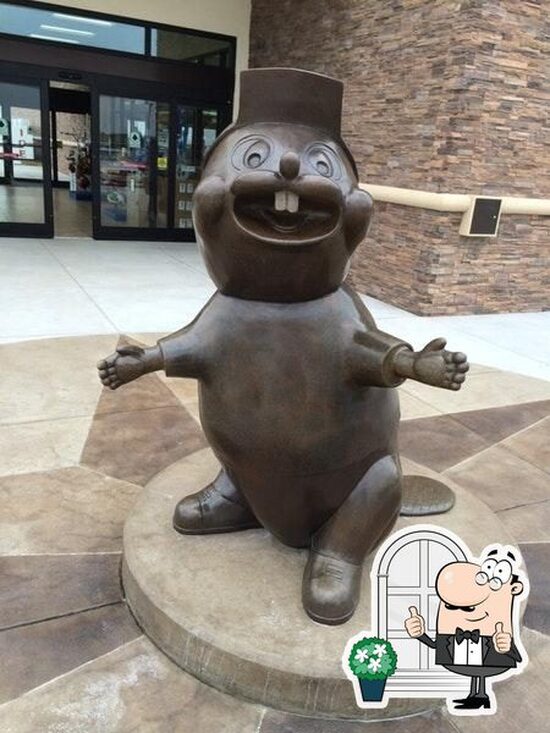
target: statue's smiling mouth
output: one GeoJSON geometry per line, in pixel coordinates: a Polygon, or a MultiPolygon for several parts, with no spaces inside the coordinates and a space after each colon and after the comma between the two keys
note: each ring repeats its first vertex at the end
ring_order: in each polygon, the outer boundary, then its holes
{"type": "Polygon", "coordinates": [[[336,202],[318,201],[312,196],[301,196],[285,188],[274,192],[253,194],[240,194],[235,197],[234,214],[239,225],[245,230],[260,239],[279,240],[283,243],[300,243],[325,237],[332,232],[339,222],[340,208],[336,202]]]}

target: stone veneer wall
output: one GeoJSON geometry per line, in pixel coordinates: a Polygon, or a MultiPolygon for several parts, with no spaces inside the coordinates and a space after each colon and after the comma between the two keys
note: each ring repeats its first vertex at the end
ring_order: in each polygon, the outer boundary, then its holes
{"type": "MultiPolygon", "coordinates": [[[[550,15],[545,0],[282,0],[253,0],[250,45],[250,66],[295,66],[329,74],[345,81],[343,133],[357,159],[362,182],[441,192],[550,198],[550,15]]],[[[550,217],[503,215],[497,239],[465,238],[457,234],[461,216],[389,204],[377,204],[369,236],[356,252],[350,278],[358,289],[420,314],[477,313],[550,308],[550,217]]]]}

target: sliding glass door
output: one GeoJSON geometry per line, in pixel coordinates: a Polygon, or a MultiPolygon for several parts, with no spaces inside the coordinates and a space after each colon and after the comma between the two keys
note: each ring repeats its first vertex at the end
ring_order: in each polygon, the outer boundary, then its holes
{"type": "Polygon", "coordinates": [[[0,77],[0,235],[52,237],[53,231],[53,222],[51,192],[49,131],[46,99],[47,93],[46,82],[31,82],[5,81],[0,77]]]}
{"type": "Polygon", "coordinates": [[[99,93],[97,97],[96,110],[96,167],[97,175],[94,175],[94,236],[98,238],[175,239],[189,240],[194,238],[192,227],[192,196],[199,177],[202,156],[220,131],[221,121],[218,110],[143,97],[139,98],[99,93]]]}
{"type": "Polygon", "coordinates": [[[204,155],[217,136],[220,126],[219,115],[216,109],[201,109],[194,107],[182,105],[177,105],[175,110],[176,120],[176,176],[174,225],[177,230],[192,230],[192,196],[200,175],[200,166],[204,155]]]}
{"type": "Polygon", "coordinates": [[[167,196],[166,173],[169,133],[168,126],[169,104],[148,100],[100,95],[100,119],[99,147],[100,223],[101,228],[146,229],[166,228],[167,224],[167,196]]]}

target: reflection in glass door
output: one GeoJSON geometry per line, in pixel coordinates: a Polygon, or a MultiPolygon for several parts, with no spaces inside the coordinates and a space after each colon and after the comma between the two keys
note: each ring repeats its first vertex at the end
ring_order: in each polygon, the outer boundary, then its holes
{"type": "Polygon", "coordinates": [[[157,189],[156,194],[157,198],[156,217],[156,222],[158,227],[168,227],[168,221],[167,217],[169,204],[169,170],[170,148],[170,110],[168,104],[157,104],[157,123],[156,138],[157,142],[156,161],[156,168],[157,174],[156,183],[157,189]]]}
{"type": "Polygon", "coordinates": [[[0,80],[0,234],[51,236],[52,230],[49,146],[49,132],[43,129],[45,116],[42,111],[43,91],[39,82],[32,84],[5,82],[0,80]]]}
{"type": "Polygon", "coordinates": [[[202,157],[218,135],[219,114],[217,109],[205,109],[168,102],[100,94],[98,101],[98,141],[99,205],[94,214],[94,234],[99,237],[181,239],[192,239],[192,197],[199,177],[202,157]]]}
{"type": "Polygon", "coordinates": [[[100,222],[102,227],[147,228],[166,227],[167,194],[166,177],[167,155],[167,124],[169,109],[168,104],[147,100],[101,95],[99,101],[100,133],[99,144],[100,192],[100,222]],[[163,180],[159,188],[159,172],[163,180]]]}
{"type": "Polygon", "coordinates": [[[175,228],[192,230],[192,197],[199,178],[201,161],[218,134],[218,110],[201,110],[188,106],[178,105],[176,112],[177,155],[176,174],[175,213],[175,228]]]}
{"type": "Polygon", "coordinates": [[[177,229],[192,229],[192,196],[198,180],[198,166],[194,156],[195,132],[195,109],[191,107],[177,106],[176,133],[177,137],[176,150],[176,180],[175,203],[174,224],[177,229]]]}

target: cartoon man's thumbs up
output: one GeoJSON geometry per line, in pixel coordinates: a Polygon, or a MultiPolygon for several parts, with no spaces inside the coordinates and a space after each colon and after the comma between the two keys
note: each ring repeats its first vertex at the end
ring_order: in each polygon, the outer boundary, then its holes
{"type": "Polygon", "coordinates": [[[408,634],[413,638],[417,638],[421,636],[425,633],[425,623],[423,617],[419,614],[418,610],[414,605],[409,608],[410,617],[405,620],[405,628],[408,634]]]}
{"type": "Polygon", "coordinates": [[[495,632],[492,638],[495,649],[500,653],[507,653],[510,651],[512,638],[511,634],[505,632],[503,626],[503,622],[497,622],[495,625],[495,632]]]}

